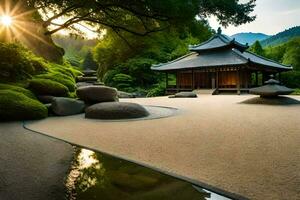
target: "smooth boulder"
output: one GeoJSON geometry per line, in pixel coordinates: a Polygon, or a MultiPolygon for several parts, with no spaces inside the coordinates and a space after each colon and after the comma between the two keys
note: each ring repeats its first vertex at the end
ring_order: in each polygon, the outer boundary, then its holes
{"type": "Polygon", "coordinates": [[[47,104],[52,103],[52,102],[55,97],[54,96],[44,95],[41,95],[37,96],[38,100],[44,104],[47,104]]]}
{"type": "Polygon", "coordinates": [[[197,98],[197,94],[193,92],[178,92],[180,93],[176,93],[175,95],[170,96],[170,98],[197,98]]]}
{"type": "Polygon", "coordinates": [[[118,91],[118,97],[121,98],[136,98],[135,94],[131,93],[124,92],[122,91],[118,91]]]}
{"type": "Polygon", "coordinates": [[[149,113],[144,107],[140,105],[135,103],[123,102],[107,102],[103,103],[99,103],[91,106],[87,108],[85,112],[85,116],[86,118],[97,119],[129,119],[146,117],[150,114],[149,113]]]}
{"type": "Polygon", "coordinates": [[[69,98],[57,97],[53,99],[51,106],[51,108],[54,114],[61,116],[65,116],[78,114],[83,113],[85,108],[85,104],[83,101],[69,98]]]}
{"type": "Polygon", "coordinates": [[[77,95],[79,98],[87,103],[91,103],[110,102],[114,102],[118,101],[118,94],[116,89],[114,88],[104,86],[96,85],[89,85],[91,86],[86,86],[78,88],[77,91],[77,95]]]}

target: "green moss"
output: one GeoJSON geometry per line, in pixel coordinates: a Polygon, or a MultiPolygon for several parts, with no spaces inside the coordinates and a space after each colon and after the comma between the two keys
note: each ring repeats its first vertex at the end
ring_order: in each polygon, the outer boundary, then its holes
{"type": "Polygon", "coordinates": [[[46,107],[41,103],[40,102],[29,97],[19,92],[18,92],[11,90],[0,90],[0,119],[1,121],[22,120],[28,120],[39,119],[47,117],[48,112],[46,107]]]}
{"type": "Polygon", "coordinates": [[[45,73],[47,74],[42,74],[35,76],[36,78],[47,79],[55,81],[62,84],[67,87],[70,92],[74,92],[75,90],[75,80],[66,75],[59,73],[45,73]]]}
{"type": "Polygon", "coordinates": [[[18,86],[7,84],[1,84],[0,82],[0,90],[10,90],[21,93],[28,97],[32,99],[36,99],[35,95],[30,91],[24,88],[18,86]]]}
{"type": "Polygon", "coordinates": [[[50,80],[46,79],[34,79],[30,80],[28,88],[36,94],[39,95],[43,95],[60,96],[68,96],[69,91],[67,87],[62,84],[55,81],[50,80]]]}

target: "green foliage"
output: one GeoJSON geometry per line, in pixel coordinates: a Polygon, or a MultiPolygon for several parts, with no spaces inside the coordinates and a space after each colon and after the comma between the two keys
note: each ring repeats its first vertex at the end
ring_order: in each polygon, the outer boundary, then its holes
{"type": "Polygon", "coordinates": [[[31,98],[19,92],[7,89],[5,90],[0,90],[0,121],[21,120],[30,120],[39,119],[47,117],[48,112],[46,107],[38,101],[31,98]]]}
{"type": "Polygon", "coordinates": [[[98,66],[97,62],[94,60],[93,55],[91,51],[88,51],[83,61],[82,65],[83,69],[86,69],[97,70],[98,66]]]}
{"type": "Polygon", "coordinates": [[[18,43],[0,43],[0,80],[13,81],[23,80],[28,78],[32,75],[40,73],[47,70],[47,67],[42,58],[37,57],[31,52],[18,43]]]}
{"type": "Polygon", "coordinates": [[[105,84],[119,88],[120,85],[115,84],[113,79],[116,74],[126,74],[132,77],[133,82],[132,82],[131,87],[135,89],[141,87],[147,89],[149,89],[163,80],[163,75],[152,70],[151,71],[151,66],[156,63],[167,62],[188,53],[188,44],[196,44],[205,41],[212,35],[212,31],[204,21],[197,21],[193,19],[188,25],[182,25],[178,28],[172,27],[166,30],[143,37],[139,37],[126,33],[122,32],[123,39],[113,32],[108,32],[106,36],[99,42],[95,49],[95,57],[100,65],[98,71],[99,76],[105,84]]]}
{"type": "Polygon", "coordinates": [[[36,99],[35,95],[30,91],[24,88],[18,86],[7,84],[1,84],[0,82],[0,90],[9,90],[21,93],[28,97],[32,99],[36,99]]]}
{"type": "Polygon", "coordinates": [[[68,92],[69,92],[68,88],[62,84],[48,79],[36,79],[38,78],[30,80],[28,88],[32,91],[37,95],[43,95],[60,96],[68,96],[68,92]]]}
{"type": "Polygon", "coordinates": [[[147,94],[147,97],[152,97],[161,96],[165,95],[166,88],[165,85],[161,84],[157,84],[157,85],[154,86],[156,87],[151,88],[147,94]]]}
{"type": "Polygon", "coordinates": [[[126,74],[123,74],[119,73],[121,74],[117,74],[113,77],[113,81],[117,88],[120,88],[121,90],[127,88],[131,87],[132,85],[133,80],[131,76],[126,74]]]}
{"type": "Polygon", "coordinates": [[[55,43],[64,48],[65,52],[64,58],[72,65],[77,67],[81,67],[81,63],[84,59],[88,52],[97,44],[97,40],[95,39],[85,39],[81,37],[69,36],[65,36],[57,34],[52,37],[55,43]]]}
{"type": "Polygon", "coordinates": [[[300,95],[300,88],[296,88],[294,92],[293,91],[292,95],[300,95]]]}
{"type": "Polygon", "coordinates": [[[264,50],[261,45],[259,41],[256,41],[250,48],[249,50],[254,53],[261,56],[264,56],[265,54],[264,50]]]}
{"type": "Polygon", "coordinates": [[[282,83],[288,87],[293,88],[300,88],[300,71],[292,71],[288,72],[282,73],[282,78],[281,76],[282,83]]]}
{"type": "Polygon", "coordinates": [[[286,72],[282,74],[282,83],[289,87],[294,88],[300,88],[300,37],[292,39],[291,40],[281,45],[273,47],[269,47],[265,49],[265,56],[269,58],[287,65],[292,65],[294,70],[289,72],[286,72]]]}

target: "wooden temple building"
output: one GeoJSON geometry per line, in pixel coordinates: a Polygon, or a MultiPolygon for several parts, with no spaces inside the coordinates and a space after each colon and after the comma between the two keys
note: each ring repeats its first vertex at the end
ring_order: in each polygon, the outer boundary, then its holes
{"type": "Polygon", "coordinates": [[[233,91],[239,94],[242,92],[248,92],[251,87],[256,87],[263,84],[269,77],[272,74],[276,76],[280,79],[280,73],[287,71],[292,70],[292,66],[287,66],[249,52],[247,50],[249,46],[238,42],[231,38],[221,33],[220,28],[217,33],[211,38],[209,40],[198,45],[189,46],[190,53],[173,61],[154,66],[150,69],[166,73],[166,78],[167,92],[169,94],[181,91],[188,91],[206,89],[213,90],[214,95],[224,91],[233,91]],[[176,85],[169,84],[170,73],[176,76],[176,85]]]}

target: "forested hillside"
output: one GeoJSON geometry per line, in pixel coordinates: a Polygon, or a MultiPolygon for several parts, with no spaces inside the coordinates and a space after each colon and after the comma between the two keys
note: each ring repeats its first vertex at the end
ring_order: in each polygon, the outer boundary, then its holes
{"type": "Polygon", "coordinates": [[[300,37],[300,26],[296,26],[296,27],[291,28],[281,32],[277,34],[262,41],[261,40],[261,44],[263,47],[272,46],[276,46],[284,43],[289,41],[291,39],[296,37],[300,37]]]}
{"type": "Polygon", "coordinates": [[[89,52],[95,47],[97,43],[97,39],[87,39],[80,37],[73,36],[73,37],[62,35],[57,34],[52,37],[54,42],[59,46],[63,48],[65,52],[64,57],[67,61],[68,61],[73,65],[79,67],[81,67],[84,61],[85,57],[89,56],[89,52]]]}
{"type": "Polygon", "coordinates": [[[287,65],[292,65],[292,66],[294,70],[289,72],[283,73],[282,76],[282,82],[289,87],[294,88],[300,88],[300,37],[296,37],[296,38],[291,39],[287,42],[277,46],[271,47],[262,48],[262,47],[259,42],[257,42],[252,46],[251,46],[250,50],[255,53],[269,58],[271,59],[287,65]]]}
{"type": "Polygon", "coordinates": [[[247,42],[250,46],[251,45],[256,41],[260,41],[270,37],[271,36],[261,33],[254,33],[251,32],[247,33],[238,33],[231,36],[231,38],[235,38],[238,42],[246,44],[247,42]]]}

